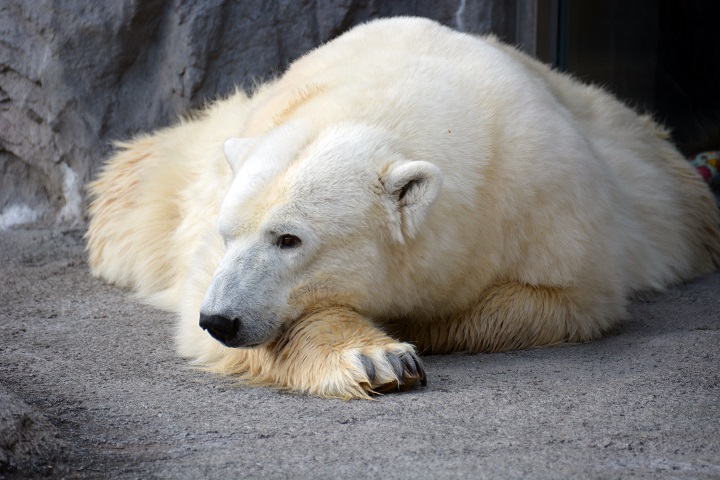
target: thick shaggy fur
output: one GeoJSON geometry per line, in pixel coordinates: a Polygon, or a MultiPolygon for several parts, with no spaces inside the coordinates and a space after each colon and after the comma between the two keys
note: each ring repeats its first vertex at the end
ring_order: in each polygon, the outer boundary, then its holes
{"type": "Polygon", "coordinates": [[[272,385],[330,397],[353,398],[425,379],[416,353],[496,351],[595,339],[625,315],[628,295],[641,288],[658,288],[712,271],[720,260],[719,216],[709,190],[650,118],[640,116],[603,91],[556,72],[496,40],[459,34],[426,19],[397,18],[364,24],[298,60],[281,79],[260,87],[250,98],[240,91],[176,126],[122,144],[90,189],[92,200],[87,238],[93,274],[134,290],[154,304],[181,314],[177,337],[180,353],[213,370],[241,376],[250,383],[272,385]],[[226,348],[197,325],[200,312],[240,319],[242,333],[227,343],[254,348],[226,348]],[[300,246],[281,250],[275,238],[290,233],[302,239],[300,246]]]}

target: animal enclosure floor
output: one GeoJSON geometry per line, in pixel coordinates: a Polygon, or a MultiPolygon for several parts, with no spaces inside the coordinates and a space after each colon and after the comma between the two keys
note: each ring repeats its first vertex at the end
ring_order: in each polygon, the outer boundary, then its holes
{"type": "Polygon", "coordinates": [[[336,401],[237,385],[230,379],[193,369],[173,352],[174,316],[143,306],[126,291],[91,278],[85,260],[82,231],[20,231],[0,232],[0,479],[43,475],[71,478],[489,478],[719,478],[720,466],[720,272],[661,293],[642,293],[631,303],[631,317],[612,334],[597,342],[507,353],[425,357],[429,386],[372,401],[336,401]]]}

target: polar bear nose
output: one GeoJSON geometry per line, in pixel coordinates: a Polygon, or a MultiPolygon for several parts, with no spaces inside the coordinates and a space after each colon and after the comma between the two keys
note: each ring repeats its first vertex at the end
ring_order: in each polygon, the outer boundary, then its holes
{"type": "Polygon", "coordinates": [[[230,344],[235,338],[239,329],[240,321],[236,318],[231,318],[216,314],[208,315],[201,313],[199,323],[200,327],[208,332],[215,339],[226,345],[230,344]]]}

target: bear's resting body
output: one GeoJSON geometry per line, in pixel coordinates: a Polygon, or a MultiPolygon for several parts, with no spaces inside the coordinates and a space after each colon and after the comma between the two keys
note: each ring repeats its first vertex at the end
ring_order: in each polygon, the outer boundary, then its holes
{"type": "Polygon", "coordinates": [[[251,97],[240,91],[175,126],[123,143],[91,187],[90,227],[87,234],[92,270],[97,276],[134,289],[151,303],[181,314],[177,337],[180,353],[216,371],[239,375],[250,383],[273,385],[323,396],[349,398],[426,381],[418,353],[495,351],[595,339],[625,315],[628,295],[641,288],[658,288],[714,270],[720,258],[717,208],[707,186],[668,141],[667,133],[648,117],[640,116],[605,92],[558,73],[496,40],[458,33],[425,19],[397,18],[372,22],[358,27],[297,60],[282,77],[259,87],[251,97]]]}

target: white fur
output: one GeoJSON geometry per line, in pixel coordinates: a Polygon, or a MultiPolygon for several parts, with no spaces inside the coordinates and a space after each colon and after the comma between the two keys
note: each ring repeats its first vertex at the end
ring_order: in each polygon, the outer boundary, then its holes
{"type": "Polygon", "coordinates": [[[226,139],[223,145],[223,150],[226,160],[231,168],[234,175],[237,175],[243,165],[248,152],[254,143],[254,139],[244,139],[236,137],[231,137],[226,139]]]}
{"type": "MultiPolygon", "coordinates": [[[[149,189],[175,192],[180,220],[160,242],[156,257],[127,251],[131,272],[109,260],[94,260],[95,272],[162,299],[162,304],[181,313],[180,346],[183,353],[212,363],[224,350],[197,327],[198,312],[238,316],[255,325],[256,341],[267,340],[316,303],[336,302],[377,320],[402,318],[420,325],[473,309],[485,291],[508,282],[574,292],[570,300],[579,314],[567,328],[573,339],[590,339],[624,315],[627,296],[639,288],[657,287],[713,269],[712,256],[702,249],[708,241],[698,234],[702,222],[692,217],[693,205],[708,201],[707,194],[690,179],[692,173],[655,123],[638,115],[602,91],[563,76],[497,41],[454,32],[428,20],[400,18],[373,22],[357,28],[301,58],[280,79],[246,100],[242,94],[221,102],[199,119],[151,137],[164,146],[152,150],[159,159],[175,157],[175,163],[158,168],[149,189]],[[278,249],[277,237],[288,233],[303,239],[300,247],[289,250],[278,249]],[[235,174],[231,182],[219,148],[226,137],[242,137],[225,143],[225,152],[235,174]],[[171,261],[174,274],[161,281],[152,277],[171,261]]],[[[111,229],[119,232],[134,219],[116,218],[111,229]]]]}

